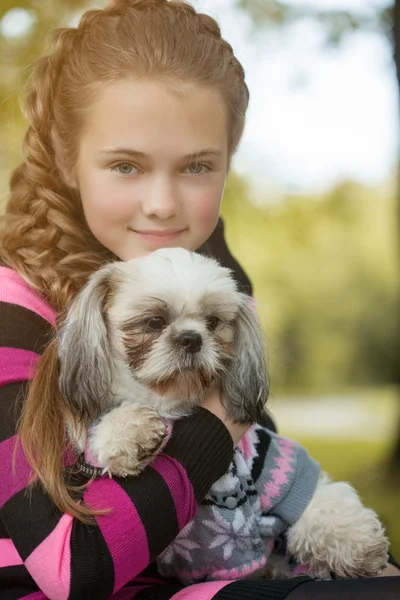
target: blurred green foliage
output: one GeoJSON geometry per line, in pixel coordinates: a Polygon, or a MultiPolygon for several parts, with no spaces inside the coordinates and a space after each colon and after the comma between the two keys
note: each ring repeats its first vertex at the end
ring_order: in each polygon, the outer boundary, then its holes
{"type": "Polygon", "coordinates": [[[392,39],[392,30],[395,17],[394,0],[388,0],[384,3],[368,3],[362,8],[357,2],[354,7],[349,1],[346,7],[336,6],[324,6],[324,2],[316,3],[293,3],[289,0],[236,0],[237,5],[246,10],[252,18],[256,27],[285,27],[293,23],[310,18],[319,23],[325,35],[320,49],[336,46],[348,35],[360,30],[381,33],[392,39]]]}
{"type": "Polygon", "coordinates": [[[323,197],[288,197],[279,203],[256,206],[251,202],[250,193],[243,181],[233,175],[227,188],[223,208],[229,244],[250,275],[254,284],[258,310],[267,333],[273,385],[278,389],[292,390],[305,389],[314,391],[339,389],[351,385],[364,385],[395,382],[399,372],[398,305],[398,288],[395,215],[396,201],[394,188],[368,189],[350,182],[344,183],[323,197]]]}

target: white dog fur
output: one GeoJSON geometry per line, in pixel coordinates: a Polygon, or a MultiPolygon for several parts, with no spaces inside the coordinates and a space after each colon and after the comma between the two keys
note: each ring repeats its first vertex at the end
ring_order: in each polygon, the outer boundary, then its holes
{"type": "Polygon", "coordinates": [[[314,576],[328,579],[333,572],[337,578],[373,577],[380,574],[387,565],[389,544],[383,527],[374,511],[364,507],[357,493],[350,484],[342,482],[331,482],[327,474],[322,471],[314,495],[309,504],[297,522],[287,530],[287,550],[301,563],[308,564],[314,576]]]}
{"type": "MultiPolygon", "coordinates": [[[[188,414],[198,405],[211,386],[219,382],[223,390],[228,414],[238,422],[250,424],[260,419],[269,391],[263,336],[257,316],[250,308],[248,297],[239,292],[230,272],[212,259],[178,248],[159,250],[146,257],[107,265],[94,274],[73,301],[59,335],[60,388],[76,420],[66,425],[79,453],[85,449],[111,476],[137,475],[152,461],[164,439],[166,431],[165,418],[176,419],[188,414]],[[90,427],[90,438],[85,438],[90,427]]],[[[363,506],[355,490],[348,483],[332,483],[323,472],[312,500],[300,518],[287,532],[288,551],[300,562],[308,563],[316,576],[327,577],[333,572],[338,578],[377,576],[387,564],[388,540],[376,514],[363,506]]],[[[282,569],[271,565],[270,577],[284,576],[282,569]]]]}

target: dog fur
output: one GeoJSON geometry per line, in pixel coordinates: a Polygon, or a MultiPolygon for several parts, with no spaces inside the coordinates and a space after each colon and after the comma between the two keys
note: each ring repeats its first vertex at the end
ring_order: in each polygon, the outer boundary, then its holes
{"type": "MultiPolygon", "coordinates": [[[[85,449],[110,475],[122,476],[139,474],[153,459],[166,435],[165,419],[176,419],[190,414],[214,384],[220,384],[223,391],[228,415],[237,422],[250,424],[260,420],[269,392],[264,340],[256,313],[250,307],[249,298],[238,290],[230,271],[214,260],[182,249],[160,249],[150,255],[129,261],[110,263],[95,273],[73,301],[59,335],[60,387],[75,419],[67,425],[70,436],[79,453],[85,449]]],[[[332,483],[326,474],[322,473],[315,494],[300,518],[287,532],[288,551],[300,562],[308,563],[313,574],[324,579],[333,572],[340,578],[375,576],[381,573],[387,563],[388,542],[383,527],[375,513],[363,506],[355,490],[347,483],[332,483]]],[[[285,577],[283,566],[272,561],[263,576],[285,577]]]]}

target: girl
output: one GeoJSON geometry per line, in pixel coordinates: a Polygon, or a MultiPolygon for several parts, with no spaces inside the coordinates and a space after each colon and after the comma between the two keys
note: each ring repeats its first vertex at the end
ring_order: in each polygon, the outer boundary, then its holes
{"type": "MultiPolygon", "coordinates": [[[[244,275],[227,251],[219,218],[221,200],[231,160],[241,138],[249,96],[242,68],[212,18],[197,13],[185,2],[161,0],[115,0],[105,9],[86,12],[77,29],[57,29],[50,52],[38,60],[25,106],[29,125],[24,142],[25,159],[12,175],[10,197],[1,238],[0,295],[0,587],[2,599],[56,600],[109,599],[226,599],[297,598],[336,597],[366,598],[365,582],[315,582],[306,576],[287,581],[248,581],[203,583],[185,588],[160,578],[151,564],[191,519],[210,486],[227,471],[236,446],[247,431],[227,419],[216,389],[192,417],[176,422],[161,455],[139,476],[122,480],[99,477],[89,482],[72,467],[75,459],[68,451],[60,413],[50,397],[38,397],[28,384],[38,364],[37,376],[46,377],[46,349],[54,336],[56,319],[93,271],[111,259],[126,260],[163,246],[179,246],[216,255],[228,266],[234,266],[243,286],[249,286],[244,275]],[[38,480],[30,485],[32,471],[38,480]]],[[[398,597],[392,578],[368,580],[368,590],[388,599],[398,597]]]]}

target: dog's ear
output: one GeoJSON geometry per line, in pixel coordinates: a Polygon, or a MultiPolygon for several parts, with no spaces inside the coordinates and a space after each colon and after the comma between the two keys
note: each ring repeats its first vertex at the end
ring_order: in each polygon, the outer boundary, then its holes
{"type": "Polygon", "coordinates": [[[100,416],[108,406],[112,383],[112,359],[104,313],[105,302],[111,290],[110,285],[112,275],[115,271],[114,262],[103,267],[92,275],[85,286],[74,298],[68,310],[67,315],[59,335],[60,383],[60,389],[73,414],[86,422],[92,421],[100,416]]]}
{"type": "Polygon", "coordinates": [[[269,394],[269,381],[267,367],[266,352],[261,325],[256,313],[250,306],[250,300],[248,296],[241,293],[241,304],[236,322],[236,326],[233,349],[233,360],[222,377],[222,388],[224,393],[227,413],[230,418],[239,423],[248,424],[260,422],[269,394]]]}

